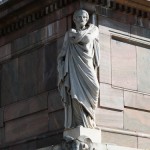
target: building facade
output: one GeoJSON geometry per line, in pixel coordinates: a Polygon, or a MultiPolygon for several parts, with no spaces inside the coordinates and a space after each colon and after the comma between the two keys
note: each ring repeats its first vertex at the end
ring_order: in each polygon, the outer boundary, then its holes
{"type": "Polygon", "coordinates": [[[0,2],[0,95],[0,149],[5,150],[32,150],[47,147],[61,143],[63,136],[63,123],[64,121],[63,108],[57,88],[57,56],[62,46],[64,36],[65,32],[73,26],[72,19],[73,12],[78,9],[82,8],[88,11],[90,15],[90,22],[98,26],[100,34],[100,52],[101,56],[98,74],[100,86],[100,93],[98,106],[95,111],[96,115],[96,123],[102,132],[101,136],[102,144],[109,144],[117,145],[122,147],[140,149],[150,149],[150,54],[150,2],[145,0],[52,0],[6,0],[0,2]]]}

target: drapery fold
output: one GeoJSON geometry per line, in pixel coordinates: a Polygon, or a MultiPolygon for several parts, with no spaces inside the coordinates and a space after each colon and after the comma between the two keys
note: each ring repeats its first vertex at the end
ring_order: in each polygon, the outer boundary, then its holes
{"type": "Polygon", "coordinates": [[[58,57],[58,70],[59,74],[58,81],[58,87],[64,104],[65,110],[65,127],[67,128],[71,128],[75,122],[80,122],[74,118],[77,118],[83,119],[83,125],[86,127],[93,127],[94,121],[90,122],[95,119],[94,113],[94,109],[96,106],[98,101],[99,91],[99,84],[97,78],[97,76],[95,70],[99,65],[100,60],[100,55],[99,36],[99,32],[97,27],[91,24],[85,30],[78,33],[78,34],[73,41],[71,41],[69,36],[71,31],[68,31],[65,36],[63,47],[58,57]],[[74,109],[78,109],[78,111],[82,111],[83,112],[79,112],[80,117],[73,117],[76,110],[74,109]],[[80,107],[79,108],[72,106],[76,104],[77,103],[80,107]]]}

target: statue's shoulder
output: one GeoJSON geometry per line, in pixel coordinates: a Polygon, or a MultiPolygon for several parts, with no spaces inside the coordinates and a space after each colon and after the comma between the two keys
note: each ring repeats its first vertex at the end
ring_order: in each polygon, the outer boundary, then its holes
{"type": "Polygon", "coordinates": [[[89,24],[89,28],[90,28],[92,32],[95,31],[99,31],[99,29],[96,25],[92,24],[89,24]]]}

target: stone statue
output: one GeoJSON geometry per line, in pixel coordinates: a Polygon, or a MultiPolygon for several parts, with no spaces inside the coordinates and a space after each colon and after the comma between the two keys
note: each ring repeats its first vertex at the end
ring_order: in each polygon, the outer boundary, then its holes
{"type": "Polygon", "coordinates": [[[88,128],[95,128],[95,117],[94,110],[97,105],[99,93],[99,84],[95,70],[99,65],[100,54],[99,39],[99,30],[95,25],[91,24],[87,24],[89,19],[89,15],[87,11],[81,9],[76,11],[73,16],[73,20],[76,26],[76,29],[71,29],[66,32],[62,49],[58,57],[58,71],[59,75],[58,80],[58,87],[61,95],[65,110],[65,128],[74,128],[78,126],[82,126],[88,128]]]}

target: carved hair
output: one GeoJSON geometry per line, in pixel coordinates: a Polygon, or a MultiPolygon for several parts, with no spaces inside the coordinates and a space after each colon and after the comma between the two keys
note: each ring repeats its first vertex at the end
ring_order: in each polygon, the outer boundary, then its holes
{"type": "Polygon", "coordinates": [[[85,13],[87,17],[87,22],[89,19],[89,15],[87,11],[82,9],[79,9],[75,11],[73,15],[73,20],[75,20],[78,14],[81,13],[85,13]]]}

